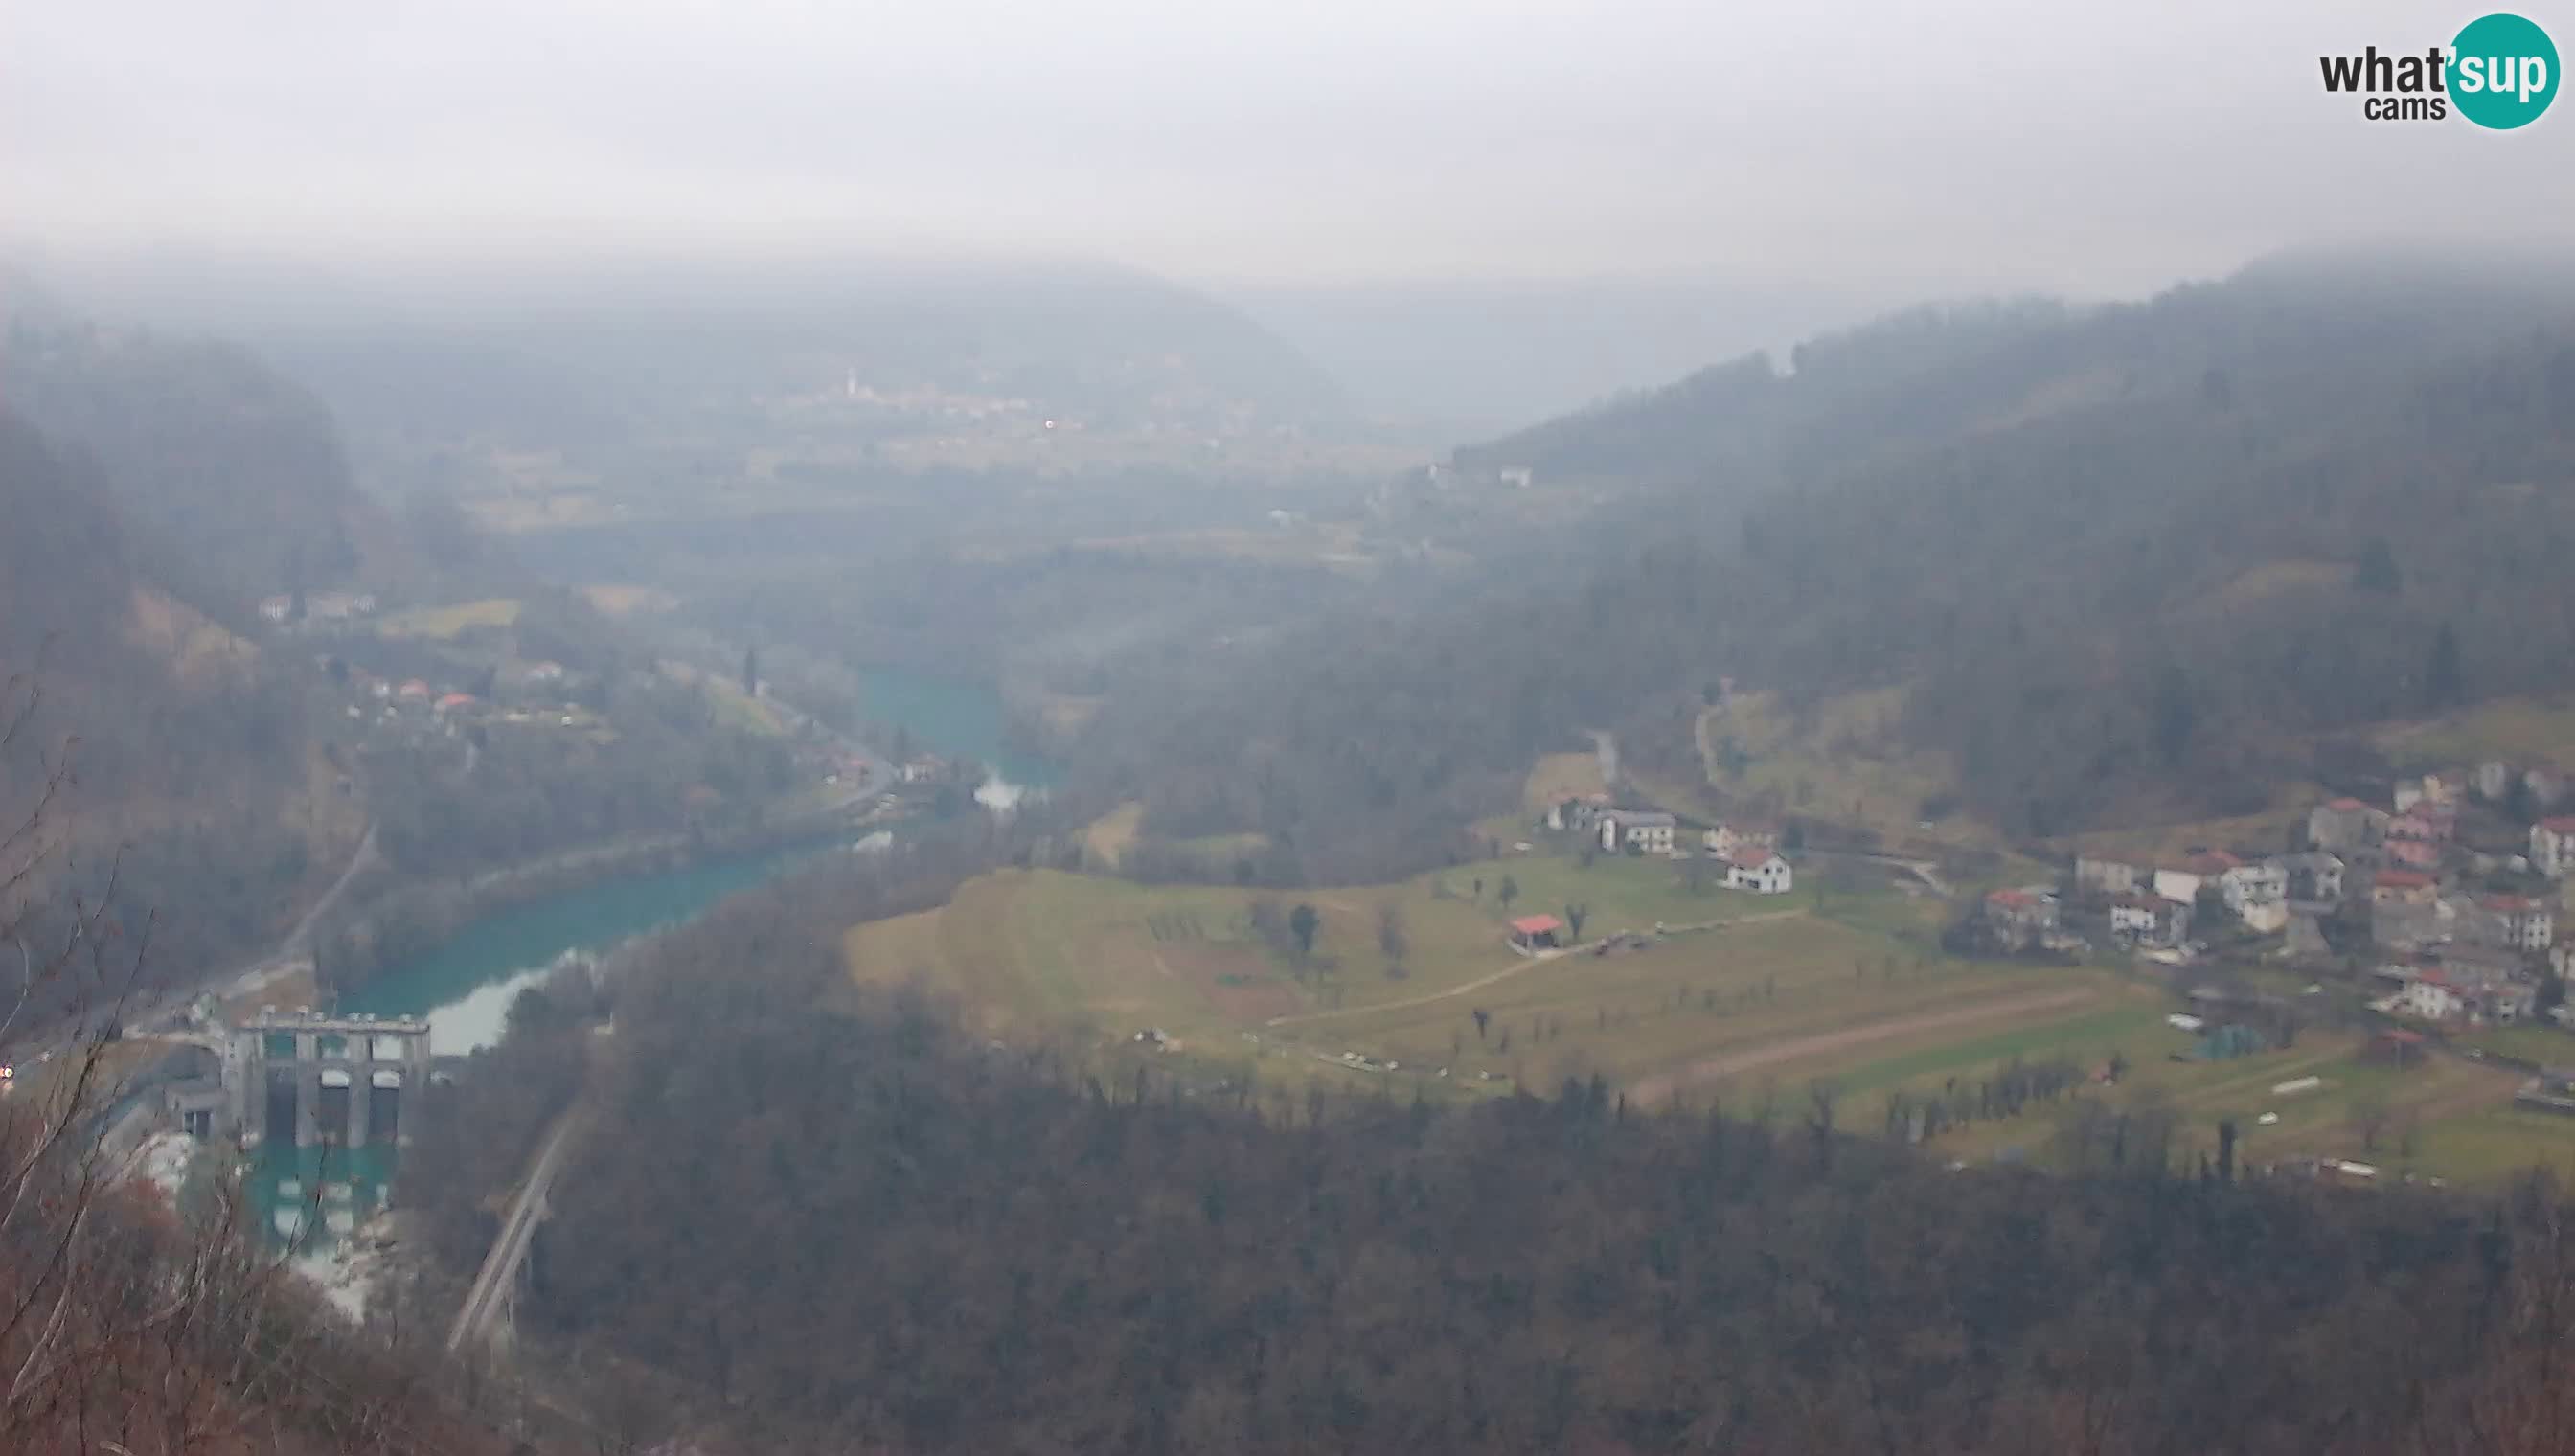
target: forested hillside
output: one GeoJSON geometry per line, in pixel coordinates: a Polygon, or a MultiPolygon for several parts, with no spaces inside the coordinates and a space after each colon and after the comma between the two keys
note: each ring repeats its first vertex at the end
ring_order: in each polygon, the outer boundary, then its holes
{"type": "Polygon", "coordinates": [[[2280,260],[2137,305],[2077,310],[2039,302],[1922,311],[1798,348],[1786,372],[1759,357],[1461,454],[1460,463],[1627,484],[1601,517],[1425,618],[1329,623],[1223,691],[1157,697],[1136,723],[1106,714],[1095,752],[1124,768],[1178,833],[1254,827],[1300,846],[1308,871],[1332,878],[1435,849],[1421,819],[1482,803],[1537,750],[1615,728],[1634,760],[1695,776],[1694,721],[1720,677],[1780,690],[1798,707],[1853,688],[1905,687],[1904,737],[1949,756],[1967,806],[2016,835],[2243,809],[2302,766],[2317,732],[2553,685],[2575,646],[2575,598],[2560,567],[2575,536],[2575,280],[2562,268],[2312,258],[2280,260]]]}
{"type": "MultiPolygon", "coordinates": [[[[562,1184],[523,1316],[552,1350],[589,1369],[618,1356],[656,1372],[659,1397],[713,1450],[1566,1451],[2035,1452],[2539,1452],[2569,1427],[2566,1331],[2542,1317],[2573,1271],[2552,1192],[2487,1201],[2400,1190],[2361,1195],[2171,1164],[2151,1117],[2120,1125],[2083,1172],[2059,1179],[2007,1168],[1954,1175],[1856,1131],[1874,1112],[1786,1092],[1648,1118],[1593,1084],[1451,1112],[1166,1079],[985,1044],[916,998],[853,1001],[836,948],[842,913],[908,909],[899,885],[818,882],[736,905],[661,942],[611,983],[616,1033],[603,1047],[597,1110],[607,1125],[650,1133],[591,1138],[562,1184]]],[[[534,1129],[561,1092],[547,1046],[586,1040],[587,994],[531,997],[512,1018],[531,1054],[487,1059],[467,1081],[486,1104],[524,1096],[540,1110],[492,1125],[534,1129]]],[[[462,1272],[477,1248],[470,1231],[439,1246],[462,1272]]],[[[471,1181],[440,1200],[470,1210],[471,1181]]]]}
{"type": "Polygon", "coordinates": [[[245,946],[269,932],[323,867],[314,860],[314,840],[288,812],[309,774],[305,675],[195,611],[160,572],[178,553],[150,527],[125,518],[95,464],[56,447],[17,417],[0,414],[0,675],[10,681],[10,707],[30,706],[26,724],[0,755],[0,789],[13,799],[29,796],[53,766],[70,771],[61,791],[74,830],[39,871],[41,884],[95,890],[112,874],[120,881],[119,912],[138,932],[147,909],[169,941],[163,968],[182,971],[245,946]]]}
{"type": "Polygon", "coordinates": [[[371,565],[379,575],[398,564],[382,510],[354,491],[333,420],[321,403],[234,345],[100,325],[62,315],[23,311],[10,319],[0,369],[8,405],[55,441],[93,457],[121,507],[185,550],[172,555],[163,573],[193,604],[238,627],[261,596],[345,584],[371,565]]]}

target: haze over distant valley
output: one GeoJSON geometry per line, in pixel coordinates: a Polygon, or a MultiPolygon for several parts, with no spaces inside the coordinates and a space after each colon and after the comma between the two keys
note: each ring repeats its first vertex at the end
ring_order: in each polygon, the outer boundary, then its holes
{"type": "Polygon", "coordinates": [[[2575,1430],[2575,120],[2536,79],[2549,17],[2438,17],[2388,0],[2126,7],[1406,3],[820,6],[793,0],[206,6],[100,0],[0,22],[0,1449],[152,1456],[936,1456],[972,1454],[2542,1456],[2575,1430]],[[2319,89],[2318,56],[2426,56],[2443,38],[2512,58],[2529,94],[2319,89]]]}

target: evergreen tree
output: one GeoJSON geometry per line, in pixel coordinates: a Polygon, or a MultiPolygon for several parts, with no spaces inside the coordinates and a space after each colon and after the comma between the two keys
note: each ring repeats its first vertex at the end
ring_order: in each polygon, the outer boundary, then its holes
{"type": "Polygon", "coordinates": [[[2434,642],[2426,675],[2426,702],[2435,711],[2456,706],[2465,701],[2466,695],[2457,636],[2451,624],[2444,622],[2439,629],[2434,642]]]}

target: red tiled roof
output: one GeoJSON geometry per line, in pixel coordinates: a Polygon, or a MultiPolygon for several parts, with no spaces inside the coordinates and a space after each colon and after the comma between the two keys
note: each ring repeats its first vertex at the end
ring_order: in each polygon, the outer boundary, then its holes
{"type": "Polygon", "coordinates": [[[2533,902],[2527,897],[2509,894],[2496,894],[2483,897],[2479,902],[2483,908],[2502,913],[2512,914],[2525,913],[2533,907],[2533,902]]]}
{"type": "Polygon", "coordinates": [[[1553,931],[1559,927],[1559,921],[1553,915],[1536,915],[1517,918],[1509,921],[1510,928],[1522,934],[1532,936],[1553,931]]]}
{"type": "Polygon", "coordinates": [[[2029,907],[2036,903],[2035,897],[2026,891],[2018,889],[2007,888],[1990,891],[1986,897],[1988,903],[1997,904],[2016,909],[2029,907]]]}
{"type": "Polygon", "coordinates": [[[2327,802],[2326,807],[2339,812],[2348,812],[2364,810],[2368,807],[2361,799],[2345,796],[2327,802]]]}
{"type": "Polygon", "coordinates": [[[2432,877],[2418,871],[2395,869],[2382,871],[2376,876],[2375,887],[2396,888],[2414,888],[2427,887],[2435,883],[2432,877]]]}
{"type": "Polygon", "coordinates": [[[2557,834],[2575,834],[2575,815],[2563,815],[2546,818],[2539,821],[2538,827],[2557,834]]]}
{"type": "Polygon", "coordinates": [[[1780,856],[1773,850],[1765,846],[1736,848],[1727,856],[1730,862],[1743,868],[1757,868],[1780,856]]]}
{"type": "Polygon", "coordinates": [[[2241,866],[2244,861],[2224,850],[2206,850],[2185,859],[2180,866],[2185,870],[2205,875],[2218,873],[2241,866]]]}

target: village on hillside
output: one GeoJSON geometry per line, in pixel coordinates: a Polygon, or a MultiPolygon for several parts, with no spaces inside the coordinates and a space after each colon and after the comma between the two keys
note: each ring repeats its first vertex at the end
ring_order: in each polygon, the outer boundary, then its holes
{"type": "MultiPolygon", "coordinates": [[[[2084,957],[2105,946],[2203,983],[2237,968],[2272,967],[2302,976],[2349,978],[2399,1053],[2430,1033],[2531,1023],[2575,1032],[2575,1010],[2563,998],[2575,944],[2556,935],[2561,890],[2575,870],[2575,813],[2562,813],[2575,788],[2557,768],[2488,760],[2470,769],[2446,769],[2398,779],[2383,805],[2341,795],[2312,805],[2290,846],[2267,853],[2241,846],[2203,846],[2169,860],[2078,852],[2056,881],[1995,888],[1967,910],[1950,932],[1951,948],[1967,953],[2084,957]]],[[[2559,1058],[2532,1061],[2522,1103],[2575,1113],[2563,1064],[2575,1065],[2575,1034],[2559,1058]]],[[[2199,1002],[2223,1010],[2230,996],[2202,986],[2199,1002]]],[[[2231,999],[2251,1004],[2278,998],[2240,990],[2231,999]]]]}
{"type": "Polygon", "coordinates": [[[1596,792],[1569,798],[1551,807],[1540,827],[1552,832],[1569,832],[1597,843],[1599,851],[1682,860],[1698,857],[1723,866],[1712,882],[1722,887],[1758,894],[1785,894],[1793,888],[1793,868],[1783,853],[1780,826],[1767,820],[1740,817],[1723,820],[1701,830],[1696,855],[1684,838],[1677,815],[1657,809],[1617,807],[1608,793],[1596,792]]]}

